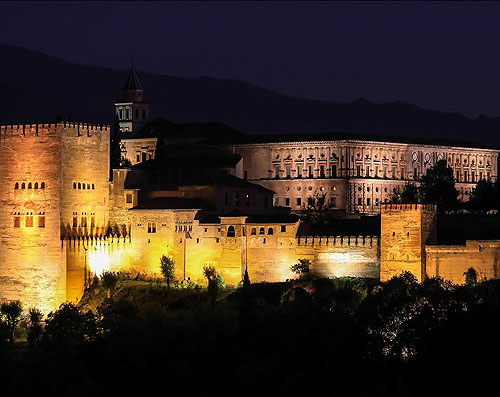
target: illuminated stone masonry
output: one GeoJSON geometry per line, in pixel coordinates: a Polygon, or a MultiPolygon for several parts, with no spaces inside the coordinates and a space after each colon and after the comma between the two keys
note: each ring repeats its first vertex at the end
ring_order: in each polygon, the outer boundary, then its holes
{"type": "Polygon", "coordinates": [[[275,136],[259,138],[268,142],[225,145],[226,149],[242,156],[244,172],[249,181],[260,184],[276,192],[275,200],[279,205],[288,206],[295,210],[302,210],[307,204],[307,200],[315,194],[325,194],[332,207],[353,213],[380,214],[380,204],[389,200],[394,192],[408,181],[415,181],[418,185],[418,179],[439,160],[446,160],[453,170],[460,199],[465,201],[477,182],[482,179],[496,180],[498,173],[498,150],[430,144],[419,144],[375,141],[354,139],[335,139],[335,134],[321,134],[321,140],[307,140],[308,134],[297,136],[275,136]]]}

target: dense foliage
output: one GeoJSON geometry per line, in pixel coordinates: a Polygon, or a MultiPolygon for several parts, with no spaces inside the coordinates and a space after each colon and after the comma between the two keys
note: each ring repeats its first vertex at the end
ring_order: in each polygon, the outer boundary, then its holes
{"type": "MultiPolygon", "coordinates": [[[[251,284],[247,271],[241,286],[229,293],[221,294],[212,309],[210,293],[205,289],[166,289],[152,284],[130,280],[128,289],[117,286],[113,299],[106,299],[104,286],[93,286],[81,302],[96,298],[96,290],[103,289],[96,311],[67,303],[41,321],[38,313],[30,311],[27,322],[18,324],[19,336],[24,326],[31,330],[31,343],[19,341],[14,345],[7,343],[9,331],[0,335],[0,376],[4,393],[39,394],[82,396],[159,393],[164,394],[175,393],[205,395],[234,394],[289,395],[421,396],[431,391],[445,395],[485,395],[495,379],[500,348],[496,342],[499,330],[500,300],[500,281],[474,281],[474,274],[469,270],[466,285],[454,285],[436,277],[419,284],[411,273],[404,273],[384,283],[371,280],[345,278],[341,279],[298,280],[285,283],[251,284]],[[134,283],[144,286],[137,295],[131,294],[134,283]]],[[[214,281],[218,277],[207,267],[207,275],[214,281]]]]}

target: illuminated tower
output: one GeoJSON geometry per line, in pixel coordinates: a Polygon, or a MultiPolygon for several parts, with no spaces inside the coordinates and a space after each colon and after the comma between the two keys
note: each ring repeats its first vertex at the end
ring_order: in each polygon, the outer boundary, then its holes
{"type": "Polygon", "coordinates": [[[149,115],[149,104],[144,100],[143,89],[133,65],[128,78],[124,86],[121,101],[115,104],[116,117],[118,118],[119,131],[125,136],[141,129],[148,119],[149,115]]]}

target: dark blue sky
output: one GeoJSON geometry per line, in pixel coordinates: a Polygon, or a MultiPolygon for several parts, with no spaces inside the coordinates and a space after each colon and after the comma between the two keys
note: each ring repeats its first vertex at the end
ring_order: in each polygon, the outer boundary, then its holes
{"type": "Polygon", "coordinates": [[[133,54],[138,69],[156,73],[183,76],[207,75],[217,77],[238,79],[291,95],[321,99],[349,101],[362,96],[376,102],[402,100],[438,110],[458,111],[474,117],[481,113],[500,116],[500,3],[444,3],[308,2],[201,2],[163,3],[159,2],[39,3],[0,3],[0,42],[35,49],[73,62],[117,68],[127,67],[133,54]]]}

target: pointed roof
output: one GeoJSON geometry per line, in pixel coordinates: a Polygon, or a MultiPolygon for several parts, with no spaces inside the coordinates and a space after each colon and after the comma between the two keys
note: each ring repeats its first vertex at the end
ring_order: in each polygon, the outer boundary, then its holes
{"type": "Polygon", "coordinates": [[[137,75],[134,68],[132,68],[130,72],[130,74],[124,87],[124,90],[141,90],[143,89],[141,84],[140,83],[137,75]]]}

